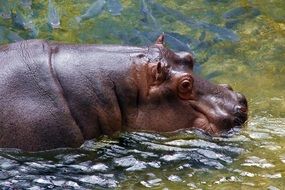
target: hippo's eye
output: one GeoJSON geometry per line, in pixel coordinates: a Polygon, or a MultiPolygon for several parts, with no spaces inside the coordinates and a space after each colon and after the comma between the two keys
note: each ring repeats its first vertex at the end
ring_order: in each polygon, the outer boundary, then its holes
{"type": "Polygon", "coordinates": [[[190,88],[191,90],[191,85],[192,85],[189,80],[185,80],[181,83],[181,87],[183,90],[187,90],[187,92],[190,88]]]}
{"type": "Polygon", "coordinates": [[[189,79],[185,79],[180,83],[179,88],[179,92],[184,93],[188,92],[192,90],[192,83],[189,79]]]}
{"type": "Polygon", "coordinates": [[[193,85],[193,81],[192,77],[188,76],[188,77],[182,79],[179,84],[178,87],[178,93],[180,98],[185,99],[190,99],[191,97],[193,85]]]}

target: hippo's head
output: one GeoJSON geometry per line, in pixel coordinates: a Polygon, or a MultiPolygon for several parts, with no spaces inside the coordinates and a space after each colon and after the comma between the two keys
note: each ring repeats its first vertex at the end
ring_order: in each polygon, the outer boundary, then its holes
{"type": "Polygon", "coordinates": [[[227,131],[236,126],[241,126],[247,119],[247,101],[243,95],[234,91],[229,85],[216,85],[197,76],[193,72],[193,66],[194,62],[191,54],[187,53],[175,53],[164,46],[163,39],[163,35],[161,35],[153,46],[148,49],[147,53],[138,55],[136,61],[145,64],[135,64],[133,71],[134,80],[138,88],[136,103],[136,111],[133,110],[128,121],[135,130],[159,131],[164,132],[187,128],[192,128],[201,129],[210,134],[218,134],[223,131],[227,131]]]}

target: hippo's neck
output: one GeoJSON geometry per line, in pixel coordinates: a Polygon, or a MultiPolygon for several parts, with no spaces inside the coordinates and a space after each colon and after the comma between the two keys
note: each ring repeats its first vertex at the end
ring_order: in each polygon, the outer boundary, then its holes
{"type": "Polygon", "coordinates": [[[51,58],[51,62],[58,81],[63,91],[64,96],[66,100],[72,115],[82,132],[85,139],[89,139],[94,138],[102,134],[110,135],[121,130],[127,120],[125,110],[129,110],[128,106],[135,103],[137,93],[135,84],[132,80],[132,54],[136,54],[144,50],[141,48],[133,47],[111,46],[84,46],[62,45],[52,44],[56,50],[52,52],[51,58]]]}

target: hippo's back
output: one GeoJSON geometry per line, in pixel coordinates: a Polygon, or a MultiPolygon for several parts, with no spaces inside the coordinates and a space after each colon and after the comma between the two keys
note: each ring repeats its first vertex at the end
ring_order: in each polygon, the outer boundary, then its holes
{"type": "Polygon", "coordinates": [[[0,47],[0,138],[0,147],[7,147],[19,148],[27,150],[36,150],[56,148],[56,147],[77,146],[83,142],[82,136],[80,130],[74,121],[62,94],[62,91],[56,80],[51,63],[51,54],[52,50],[47,42],[39,40],[28,40],[0,47]]]}

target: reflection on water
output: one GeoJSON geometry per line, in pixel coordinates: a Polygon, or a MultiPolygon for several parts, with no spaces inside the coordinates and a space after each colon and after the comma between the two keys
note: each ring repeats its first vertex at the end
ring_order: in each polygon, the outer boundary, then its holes
{"type": "Polygon", "coordinates": [[[269,2],[264,0],[238,1],[218,1],[204,0],[200,1],[178,0],[167,1],[157,0],[91,0],[76,1],[12,0],[8,1],[0,0],[0,43],[3,44],[20,40],[34,38],[81,43],[106,43],[140,45],[150,45],[160,33],[165,32],[167,45],[177,51],[191,51],[197,59],[196,72],[210,80],[221,83],[229,83],[237,90],[243,92],[249,100],[250,116],[247,126],[239,132],[224,136],[211,138],[202,134],[198,131],[183,131],[173,134],[137,133],[123,134],[114,138],[103,137],[95,141],[88,141],[79,149],[61,149],[36,153],[27,153],[16,150],[0,150],[0,188],[37,189],[101,189],[108,188],[131,189],[149,188],[170,189],[285,189],[285,183],[285,71],[285,0],[273,0],[269,2]]]}

